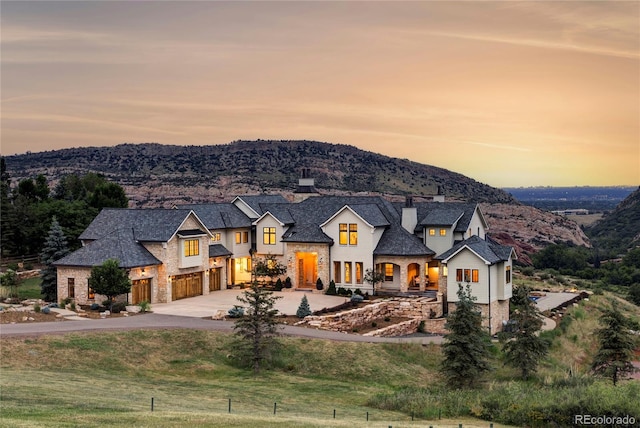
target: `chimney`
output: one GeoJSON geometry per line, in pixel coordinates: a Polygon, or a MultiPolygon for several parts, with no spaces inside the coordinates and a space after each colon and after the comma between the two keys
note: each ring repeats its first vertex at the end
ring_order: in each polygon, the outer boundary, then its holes
{"type": "Polygon", "coordinates": [[[311,176],[311,172],[310,168],[302,168],[297,189],[294,192],[294,202],[300,202],[310,196],[319,194],[315,187],[315,183],[313,178],[311,176]]]}
{"type": "Polygon", "coordinates": [[[413,206],[413,196],[407,196],[405,201],[405,205],[402,209],[402,227],[413,235],[415,233],[415,229],[417,225],[417,208],[413,206]]]}
{"type": "Polygon", "coordinates": [[[442,185],[438,185],[437,194],[438,195],[434,195],[432,199],[433,199],[434,202],[444,202],[445,200],[444,189],[442,185]]]}

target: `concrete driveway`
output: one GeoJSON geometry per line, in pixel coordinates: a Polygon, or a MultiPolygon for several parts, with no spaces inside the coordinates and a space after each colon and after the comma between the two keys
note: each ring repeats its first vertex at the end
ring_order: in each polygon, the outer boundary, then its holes
{"type": "MultiPolygon", "coordinates": [[[[241,304],[236,297],[242,294],[244,290],[226,290],[215,291],[207,295],[178,300],[170,303],[156,303],[151,305],[151,310],[155,313],[160,314],[202,318],[206,317],[210,317],[222,310],[226,316],[227,311],[235,305],[241,304]]],[[[282,297],[276,301],[275,308],[281,313],[285,315],[295,315],[303,296],[306,295],[312,311],[335,307],[349,300],[348,298],[335,296],[331,296],[320,293],[316,293],[292,290],[290,291],[274,292],[274,296],[282,297]]]]}

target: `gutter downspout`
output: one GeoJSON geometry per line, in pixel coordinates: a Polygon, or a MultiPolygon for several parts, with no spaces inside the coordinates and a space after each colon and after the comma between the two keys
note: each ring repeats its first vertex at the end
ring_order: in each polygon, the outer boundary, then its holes
{"type": "Polygon", "coordinates": [[[488,312],[489,330],[490,336],[492,335],[491,314],[491,265],[489,265],[488,274],[488,299],[489,303],[488,308],[488,312]]]}

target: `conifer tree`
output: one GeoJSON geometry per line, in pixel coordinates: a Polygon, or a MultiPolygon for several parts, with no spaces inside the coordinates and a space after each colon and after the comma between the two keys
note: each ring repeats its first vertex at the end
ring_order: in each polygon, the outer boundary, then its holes
{"type": "Polygon", "coordinates": [[[449,314],[445,326],[449,333],[445,335],[445,340],[442,346],[444,357],[441,366],[441,371],[450,386],[455,388],[476,386],[483,374],[490,370],[489,359],[489,348],[490,338],[486,329],[482,327],[482,316],[471,295],[471,290],[469,284],[465,289],[459,284],[458,297],[455,311],[449,314]]]}
{"type": "Polygon", "coordinates": [[[592,365],[592,369],[595,374],[611,378],[615,387],[620,378],[627,374],[633,374],[636,370],[632,363],[635,346],[634,338],[629,328],[629,322],[619,310],[615,301],[612,301],[612,307],[604,311],[601,321],[604,327],[596,331],[599,342],[599,348],[594,358],[592,365]]]}
{"type": "Polygon", "coordinates": [[[236,320],[234,325],[235,335],[240,340],[236,343],[235,350],[237,355],[241,360],[245,360],[253,367],[254,373],[258,373],[266,360],[268,360],[275,345],[275,337],[278,331],[278,324],[276,318],[278,311],[274,306],[278,296],[273,296],[273,292],[258,285],[255,281],[250,288],[244,291],[243,295],[236,297],[247,309],[244,316],[236,320]]]}
{"type": "Polygon", "coordinates": [[[53,263],[65,256],[70,252],[67,243],[67,239],[56,217],[53,217],[49,232],[40,256],[41,260],[45,267],[41,272],[41,293],[45,301],[52,302],[57,302],[57,270],[53,263]]]}
{"type": "Polygon", "coordinates": [[[297,317],[302,318],[303,318],[312,314],[308,300],[306,296],[307,295],[303,295],[299,306],[296,313],[297,317]]]}
{"type": "Polygon", "coordinates": [[[505,359],[508,364],[520,370],[523,379],[527,379],[531,374],[536,372],[540,360],[546,356],[548,352],[548,343],[538,336],[543,324],[543,318],[533,301],[529,299],[529,295],[530,289],[522,284],[514,289],[514,299],[511,301],[517,303],[514,307],[510,318],[515,321],[516,329],[513,333],[504,336],[509,339],[504,345],[503,350],[505,354],[505,359]]]}

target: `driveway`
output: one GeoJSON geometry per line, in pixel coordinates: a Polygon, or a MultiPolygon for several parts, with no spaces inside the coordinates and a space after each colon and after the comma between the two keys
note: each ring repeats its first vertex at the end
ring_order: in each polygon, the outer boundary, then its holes
{"type": "MultiPolygon", "coordinates": [[[[201,318],[210,317],[221,311],[226,315],[228,310],[235,305],[242,305],[236,298],[242,294],[244,290],[236,290],[231,289],[212,292],[206,295],[183,299],[169,303],[156,303],[151,305],[153,313],[201,318]]],[[[277,297],[281,297],[276,301],[275,308],[283,315],[295,315],[301,301],[302,297],[306,295],[312,311],[335,307],[349,300],[348,298],[316,293],[292,290],[272,293],[277,297]]]]}

